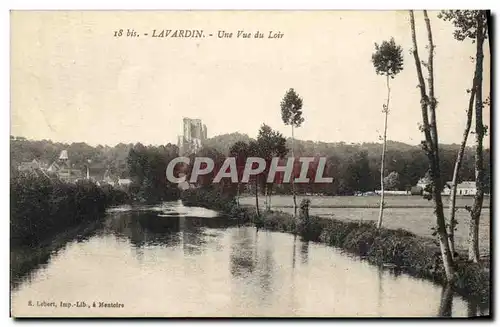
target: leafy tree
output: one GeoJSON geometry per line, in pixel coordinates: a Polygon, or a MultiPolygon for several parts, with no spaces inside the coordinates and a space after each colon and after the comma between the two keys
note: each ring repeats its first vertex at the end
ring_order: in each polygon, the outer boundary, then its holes
{"type": "Polygon", "coordinates": [[[372,54],[372,60],[375,70],[378,75],[386,76],[387,96],[386,104],[383,105],[384,121],[383,143],[380,173],[381,193],[379,218],[377,225],[379,229],[382,225],[384,205],[384,170],[387,139],[387,124],[389,111],[390,93],[390,85],[389,81],[395,77],[403,68],[403,63],[402,48],[394,42],[394,38],[391,38],[390,41],[383,41],[381,45],[375,43],[375,53],[372,54]]]}
{"type": "Polygon", "coordinates": [[[386,185],[386,189],[389,190],[398,190],[400,185],[400,182],[399,173],[395,171],[392,171],[389,175],[384,178],[384,184],[386,185]]]}
{"type": "Polygon", "coordinates": [[[129,191],[141,200],[148,202],[156,202],[178,198],[178,190],[177,185],[172,183],[166,179],[165,175],[166,167],[171,160],[178,156],[178,150],[176,146],[170,145],[157,147],[149,146],[147,147],[139,143],[129,150],[127,161],[129,171],[128,174],[132,180],[133,184],[129,191]]]}
{"type": "MultiPolygon", "coordinates": [[[[295,161],[294,150],[294,143],[295,139],[294,134],[294,128],[299,128],[304,121],[304,119],[302,116],[302,111],[303,101],[301,97],[297,94],[293,88],[290,88],[286,93],[284,97],[281,102],[281,113],[282,119],[285,125],[290,125],[292,132],[292,141],[291,154],[295,161]]],[[[297,205],[294,184],[294,176],[292,176],[292,181],[291,181],[294,206],[294,216],[297,217],[297,205]]]]}
{"type": "MultiPolygon", "coordinates": [[[[448,236],[451,250],[454,252],[454,232],[457,222],[455,218],[457,185],[459,181],[459,174],[461,167],[468,136],[470,131],[473,114],[474,101],[475,103],[475,146],[476,155],[475,162],[475,167],[476,175],[475,179],[477,192],[475,196],[473,205],[470,211],[469,250],[469,259],[475,262],[479,261],[478,229],[480,216],[485,192],[487,188],[485,169],[484,164],[483,140],[487,127],[483,125],[482,112],[484,104],[482,97],[483,65],[483,47],[484,41],[487,37],[488,26],[487,25],[487,15],[486,11],[480,10],[447,10],[441,12],[438,17],[446,21],[451,21],[455,28],[454,35],[457,40],[462,41],[469,39],[476,43],[475,68],[471,90],[466,90],[469,94],[469,99],[468,108],[466,114],[467,117],[461,144],[455,163],[449,201],[449,211],[448,236]]],[[[490,101],[487,99],[486,104],[490,101]]]]}
{"type": "Polygon", "coordinates": [[[270,126],[263,124],[259,130],[257,139],[257,143],[259,147],[261,156],[265,160],[266,164],[266,168],[263,174],[262,183],[263,183],[267,209],[270,210],[271,204],[271,199],[272,189],[273,183],[268,183],[267,179],[269,172],[271,160],[275,157],[283,158],[288,154],[288,149],[286,146],[286,140],[280,132],[272,130],[270,126]]]}

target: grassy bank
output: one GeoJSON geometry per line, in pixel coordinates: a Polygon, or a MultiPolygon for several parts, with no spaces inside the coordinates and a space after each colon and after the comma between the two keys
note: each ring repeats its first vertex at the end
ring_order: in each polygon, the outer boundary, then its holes
{"type": "Polygon", "coordinates": [[[51,255],[61,249],[70,241],[74,239],[81,239],[89,235],[102,225],[102,221],[95,221],[91,223],[86,222],[74,227],[61,232],[54,236],[41,242],[36,246],[20,246],[12,247],[10,253],[10,272],[11,288],[15,288],[21,281],[23,277],[29,274],[34,268],[47,263],[51,255]]]}
{"type": "Polygon", "coordinates": [[[102,222],[106,207],[128,201],[128,197],[124,192],[115,190],[110,187],[100,187],[89,181],[82,181],[75,184],[63,183],[59,181],[27,174],[11,175],[10,186],[10,258],[11,278],[12,282],[30,272],[34,267],[47,261],[51,253],[79,235],[83,235],[89,231],[94,229],[96,225],[102,222]]]}
{"type": "MultiPolygon", "coordinates": [[[[397,229],[401,228],[410,231],[418,236],[433,238],[433,231],[431,227],[437,223],[434,215],[433,202],[425,199],[420,196],[386,196],[387,204],[385,208],[383,226],[389,229],[397,229]]],[[[379,214],[379,204],[380,198],[375,196],[312,196],[306,198],[311,200],[310,214],[319,217],[344,221],[377,221],[379,214]]],[[[470,213],[462,207],[472,205],[473,197],[461,197],[457,199],[459,208],[454,215],[457,222],[455,229],[455,245],[458,250],[467,250],[469,229],[470,213]]],[[[479,245],[480,255],[489,256],[490,250],[491,211],[487,206],[482,209],[479,225],[479,245]]],[[[293,201],[292,196],[277,195],[272,197],[272,209],[293,214],[293,201]]],[[[255,207],[255,196],[245,195],[238,200],[241,205],[255,207]]],[[[306,197],[299,195],[297,199],[297,204],[306,197]]],[[[258,199],[263,206],[265,201],[263,195],[258,199]]],[[[448,200],[443,199],[446,206],[448,200]]],[[[489,196],[486,202],[489,204],[489,196]]]]}
{"type": "MultiPolygon", "coordinates": [[[[182,198],[185,205],[195,205],[221,211],[231,218],[269,230],[291,233],[300,235],[304,240],[324,243],[358,255],[376,265],[384,265],[416,277],[425,278],[445,285],[445,276],[440,254],[440,250],[435,239],[416,235],[403,229],[377,229],[374,222],[357,222],[323,218],[306,215],[303,210],[297,220],[290,214],[278,211],[263,211],[259,217],[253,208],[237,206],[233,198],[223,196],[214,190],[210,191],[191,190],[184,193],[182,198]]],[[[490,298],[490,275],[488,263],[476,264],[465,261],[465,252],[456,261],[456,280],[452,286],[459,293],[484,304],[488,303],[490,298]]]]}

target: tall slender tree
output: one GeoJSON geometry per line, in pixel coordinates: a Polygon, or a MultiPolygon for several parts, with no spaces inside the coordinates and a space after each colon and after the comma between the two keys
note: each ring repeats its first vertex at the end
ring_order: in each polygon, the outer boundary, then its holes
{"type": "Polygon", "coordinates": [[[455,271],[452,254],[450,251],[443,208],[441,193],[443,188],[440,169],[437,126],[436,112],[437,102],[434,91],[434,47],[431,26],[427,11],[423,12],[427,33],[429,57],[426,65],[428,72],[428,92],[422,70],[422,64],[419,57],[416,35],[414,14],[413,11],[409,11],[412,42],[413,46],[412,52],[415,63],[421,98],[420,102],[423,122],[422,127],[425,137],[422,146],[429,160],[429,170],[431,182],[431,194],[434,204],[434,211],[436,218],[436,231],[441,251],[441,254],[447,280],[451,284],[455,278],[455,271]]]}
{"type": "MultiPolygon", "coordinates": [[[[252,140],[249,144],[248,147],[248,156],[260,157],[261,155],[261,150],[258,143],[257,142],[252,140]]],[[[254,176],[255,195],[256,207],[257,216],[260,217],[260,212],[258,194],[258,190],[259,178],[260,174],[254,176]]]]}
{"type": "Polygon", "coordinates": [[[483,140],[486,133],[486,128],[483,123],[483,99],[482,95],[483,81],[483,58],[484,60],[483,45],[487,31],[486,14],[483,9],[476,16],[477,26],[476,30],[477,34],[476,41],[476,69],[478,70],[475,99],[475,169],[476,177],[475,181],[476,187],[476,192],[473,205],[470,211],[469,240],[469,260],[475,262],[479,262],[480,258],[479,251],[479,222],[483,204],[485,189],[485,173],[483,147],[483,140]]]}
{"type": "Polygon", "coordinates": [[[387,142],[387,126],[389,110],[390,96],[390,79],[393,79],[403,68],[403,63],[402,48],[394,42],[394,38],[391,38],[390,41],[383,41],[380,45],[375,42],[375,51],[372,55],[372,60],[375,70],[378,75],[382,75],[386,77],[387,97],[386,102],[383,106],[382,112],[384,113],[384,123],[383,142],[381,160],[380,176],[381,192],[379,216],[377,226],[379,228],[381,227],[383,218],[384,202],[384,180],[385,158],[387,142]]]}
{"type": "Polygon", "coordinates": [[[238,179],[236,199],[237,204],[239,207],[239,202],[241,183],[240,184],[242,174],[245,166],[246,161],[249,155],[249,145],[242,141],[238,141],[232,145],[229,152],[231,157],[235,158],[238,174],[238,179]]]}
{"type": "MultiPolygon", "coordinates": [[[[294,128],[299,128],[304,121],[304,119],[302,116],[302,111],[303,101],[301,97],[297,94],[293,88],[290,88],[286,93],[284,97],[281,102],[281,116],[283,121],[285,125],[290,125],[292,132],[292,139],[291,154],[295,163],[294,148],[294,128]]],[[[294,203],[294,216],[297,217],[297,205],[294,182],[294,175],[291,179],[293,201],[294,203]]]]}
{"type": "Polygon", "coordinates": [[[452,182],[449,199],[449,206],[448,235],[451,251],[455,252],[454,232],[456,227],[457,222],[455,218],[457,185],[459,181],[459,174],[462,164],[465,150],[472,123],[474,104],[476,105],[476,119],[479,109],[480,119],[476,121],[476,131],[479,130],[476,134],[476,189],[483,188],[475,195],[473,208],[470,213],[471,217],[470,227],[469,254],[470,259],[477,262],[479,258],[477,229],[479,224],[479,219],[483,198],[485,185],[484,180],[484,168],[482,164],[483,159],[482,146],[482,138],[484,137],[482,123],[482,104],[477,104],[482,102],[482,83],[483,67],[482,63],[483,59],[483,45],[484,41],[487,36],[487,13],[479,10],[447,10],[442,12],[437,16],[446,21],[450,21],[455,26],[454,37],[460,41],[471,39],[473,43],[476,43],[475,68],[473,77],[472,88],[467,91],[469,94],[469,101],[466,113],[466,123],[463,134],[462,140],[455,163],[452,182]]]}

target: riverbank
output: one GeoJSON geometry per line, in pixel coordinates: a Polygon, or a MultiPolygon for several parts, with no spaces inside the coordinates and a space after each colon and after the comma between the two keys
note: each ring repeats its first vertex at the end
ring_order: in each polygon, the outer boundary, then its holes
{"type": "MultiPolygon", "coordinates": [[[[338,196],[314,195],[308,196],[301,193],[296,196],[298,204],[303,199],[308,198],[311,202],[311,207],[318,208],[379,208],[380,196],[338,196]]],[[[386,195],[384,200],[385,204],[385,208],[433,208],[433,202],[426,199],[419,195],[386,195]]],[[[273,195],[271,203],[273,207],[286,208],[293,207],[292,195],[273,195]]],[[[473,196],[457,196],[456,203],[456,208],[463,209],[467,206],[471,206],[473,202],[473,196]]],[[[239,196],[239,204],[250,205],[255,205],[255,194],[244,193],[239,196]]],[[[483,209],[490,208],[491,196],[485,196],[483,205],[483,209]]],[[[448,208],[448,196],[443,196],[444,208],[448,208]]],[[[266,199],[264,195],[259,195],[259,202],[264,204],[266,199]]]]}
{"type": "MultiPolygon", "coordinates": [[[[420,196],[387,196],[384,201],[385,205],[383,226],[389,229],[405,229],[419,236],[430,238],[434,238],[431,227],[435,225],[433,202],[424,199],[420,196]]],[[[310,215],[328,219],[334,219],[348,222],[371,221],[378,221],[380,197],[338,196],[317,196],[305,197],[300,194],[297,198],[297,203],[306,198],[311,200],[310,209],[310,215]]],[[[455,227],[455,249],[467,251],[468,247],[470,213],[462,207],[472,206],[473,198],[461,196],[457,200],[457,210],[455,216],[457,223],[455,227]]],[[[479,249],[481,256],[489,256],[490,252],[491,210],[488,206],[491,198],[487,197],[482,211],[479,223],[479,249]]],[[[271,202],[273,210],[294,214],[292,196],[274,195],[271,202]]],[[[239,198],[240,205],[245,206],[255,207],[255,198],[247,195],[239,198]]],[[[265,204],[265,197],[259,197],[259,202],[263,208],[265,204]]]]}
{"type": "Polygon", "coordinates": [[[57,180],[26,173],[20,173],[10,177],[10,253],[11,283],[29,273],[34,267],[47,261],[51,253],[64,245],[67,241],[85,233],[96,225],[102,222],[107,207],[129,201],[128,194],[108,186],[100,186],[90,180],[85,180],[74,183],[65,183],[57,180]]]}
{"type": "MultiPolygon", "coordinates": [[[[221,211],[231,219],[235,219],[244,224],[253,224],[260,228],[300,235],[304,240],[324,243],[344,250],[350,253],[358,255],[373,264],[384,266],[416,277],[428,279],[440,284],[446,283],[439,247],[435,239],[416,235],[403,229],[377,229],[373,222],[359,222],[322,218],[311,215],[305,224],[291,214],[278,211],[262,211],[259,217],[253,208],[238,206],[232,197],[220,195],[215,191],[190,191],[183,194],[182,198],[185,205],[193,205],[221,211]]],[[[489,305],[490,297],[490,281],[489,260],[478,264],[466,262],[466,253],[462,252],[456,260],[456,273],[457,277],[452,288],[467,298],[472,298],[483,305],[489,305]]]]}
{"type": "Polygon", "coordinates": [[[64,247],[71,240],[84,238],[91,234],[103,224],[101,219],[91,222],[84,222],[77,226],[60,232],[44,240],[34,247],[26,246],[19,246],[11,247],[10,252],[10,281],[11,289],[14,289],[22,280],[25,276],[29,274],[32,270],[41,265],[46,264],[51,255],[64,247]]]}

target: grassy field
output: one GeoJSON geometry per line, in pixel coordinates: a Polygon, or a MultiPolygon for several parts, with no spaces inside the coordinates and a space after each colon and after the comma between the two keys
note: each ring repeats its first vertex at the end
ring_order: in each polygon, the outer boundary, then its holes
{"type": "MultiPolygon", "coordinates": [[[[379,196],[307,196],[297,195],[297,203],[299,204],[302,198],[307,198],[311,200],[311,206],[318,207],[334,208],[338,207],[357,208],[363,208],[367,207],[374,208],[379,208],[379,196]]],[[[385,195],[386,208],[394,207],[413,208],[433,208],[433,202],[425,199],[421,196],[391,196],[385,195]]],[[[272,197],[272,205],[278,207],[293,207],[293,201],[291,196],[276,195],[272,197]]],[[[462,196],[457,198],[457,206],[463,208],[467,205],[471,206],[473,201],[473,197],[466,197],[462,196]]],[[[251,195],[241,197],[240,204],[255,204],[255,196],[251,195]]],[[[490,203],[490,198],[488,195],[485,199],[483,208],[489,207],[490,203]]],[[[447,205],[447,197],[443,197],[444,204],[447,205]]],[[[259,201],[264,202],[264,196],[260,196],[259,201]]]]}
{"type": "MultiPolygon", "coordinates": [[[[384,226],[391,229],[401,228],[425,237],[432,237],[432,228],[435,224],[435,219],[433,214],[432,201],[428,201],[419,196],[386,196],[387,207],[384,212],[384,226]]],[[[336,197],[318,196],[307,196],[311,201],[310,214],[322,217],[343,220],[366,221],[378,219],[378,196],[359,197],[355,196],[336,197]]],[[[468,236],[468,212],[464,209],[465,205],[472,205],[473,198],[469,197],[458,197],[457,202],[459,209],[456,215],[458,222],[456,234],[456,240],[457,248],[466,249],[468,236]]],[[[490,240],[490,198],[486,196],[481,218],[479,232],[481,255],[489,254],[490,240]]],[[[271,202],[273,210],[279,210],[293,214],[293,201],[291,196],[273,196],[271,202]]],[[[249,196],[240,197],[240,205],[255,205],[255,197],[249,196]]],[[[264,208],[264,196],[259,198],[260,205],[264,208]]],[[[305,197],[297,195],[297,205],[305,197]]]]}

